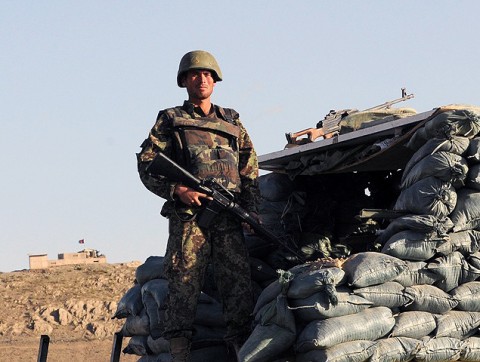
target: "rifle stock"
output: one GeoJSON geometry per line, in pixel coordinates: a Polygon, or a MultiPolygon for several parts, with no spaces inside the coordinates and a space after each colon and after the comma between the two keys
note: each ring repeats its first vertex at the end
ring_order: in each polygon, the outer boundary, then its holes
{"type": "Polygon", "coordinates": [[[146,168],[147,172],[154,176],[162,176],[174,182],[179,182],[200,192],[204,193],[213,198],[211,202],[214,205],[207,205],[207,209],[210,213],[205,218],[200,217],[198,221],[200,226],[206,226],[220,209],[226,210],[232,213],[251,226],[255,233],[264,238],[281,246],[297,257],[300,262],[305,263],[304,259],[296,250],[286,243],[282,242],[279,237],[272,232],[261,225],[254,216],[253,216],[234,201],[234,195],[227,190],[213,179],[201,180],[197,178],[165,155],[160,151],[146,168]]]}

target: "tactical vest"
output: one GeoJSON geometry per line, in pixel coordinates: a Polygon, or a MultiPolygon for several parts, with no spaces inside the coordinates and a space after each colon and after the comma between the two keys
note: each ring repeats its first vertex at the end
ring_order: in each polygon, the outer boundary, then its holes
{"type": "Polygon", "coordinates": [[[238,139],[240,135],[240,128],[237,124],[238,113],[230,109],[219,108],[220,112],[225,119],[201,117],[194,118],[180,107],[164,110],[171,120],[174,137],[174,147],[177,161],[184,166],[187,170],[200,179],[213,178],[229,190],[235,192],[240,192],[241,181],[238,168],[239,162],[239,150],[238,139]]]}

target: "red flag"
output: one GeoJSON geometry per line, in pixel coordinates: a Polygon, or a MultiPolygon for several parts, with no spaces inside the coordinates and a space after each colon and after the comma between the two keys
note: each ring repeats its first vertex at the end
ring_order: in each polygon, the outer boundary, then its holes
{"type": "Polygon", "coordinates": [[[84,239],[80,239],[82,240],[79,240],[79,244],[84,244],[84,239]]]}

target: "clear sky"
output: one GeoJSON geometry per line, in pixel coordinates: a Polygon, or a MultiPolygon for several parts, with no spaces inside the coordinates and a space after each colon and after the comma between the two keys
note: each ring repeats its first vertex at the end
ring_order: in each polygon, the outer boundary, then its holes
{"type": "Polygon", "coordinates": [[[145,189],[138,178],[135,155],[161,109],[181,104],[186,97],[185,90],[177,87],[176,76],[179,60],[188,50],[205,49],[215,54],[225,79],[216,86],[212,102],[238,110],[260,155],[281,150],[286,142],[284,133],[314,126],[330,109],[367,108],[398,97],[403,86],[416,97],[404,104],[420,112],[451,103],[479,104],[480,66],[480,1],[407,0],[401,1],[293,1],[275,0],[209,1],[90,1],[44,1],[0,0],[0,167],[2,172],[0,194],[0,272],[28,268],[28,254],[48,253],[50,259],[56,259],[58,253],[79,251],[84,247],[97,249],[106,254],[108,262],[143,261],[150,255],[164,255],[167,236],[167,222],[158,214],[163,201],[145,189]]]}

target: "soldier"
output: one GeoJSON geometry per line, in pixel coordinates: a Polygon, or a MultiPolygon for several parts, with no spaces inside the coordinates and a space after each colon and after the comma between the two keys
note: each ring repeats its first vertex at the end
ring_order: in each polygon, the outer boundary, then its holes
{"type": "Polygon", "coordinates": [[[154,177],[146,172],[146,167],[159,151],[165,154],[200,179],[213,177],[235,195],[236,201],[248,211],[256,214],[256,202],[258,195],[258,161],[252,142],[240,120],[237,111],[211,104],[211,96],[216,83],[222,81],[222,74],[214,57],[206,51],[190,51],[182,57],[177,75],[177,85],[187,89],[188,99],[183,105],[160,111],[155,124],[141,146],[142,150],[137,156],[139,176],[147,189],[167,200],[160,213],[169,219],[169,236],[165,260],[165,275],[169,283],[169,294],[167,298],[163,336],[170,341],[170,349],[173,361],[188,361],[197,302],[203,285],[206,268],[209,263],[213,264],[216,282],[221,296],[227,328],[226,341],[237,352],[251,331],[251,315],[253,308],[253,297],[248,256],[241,221],[226,211],[221,211],[213,221],[212,227],[200,227],[197,223],[197,217],[209,200],[208,196],[172,180],[154,177]]]}

